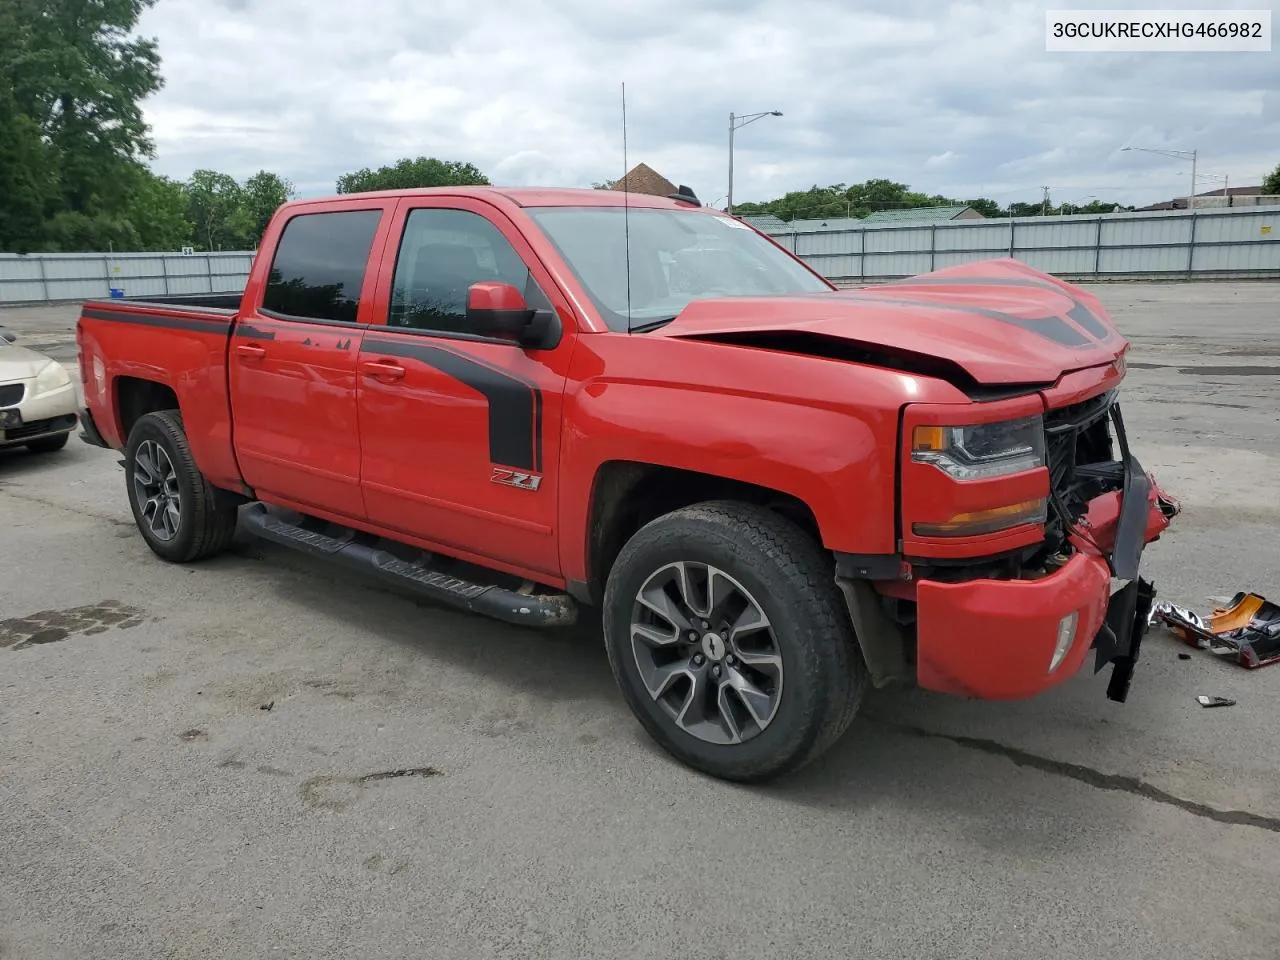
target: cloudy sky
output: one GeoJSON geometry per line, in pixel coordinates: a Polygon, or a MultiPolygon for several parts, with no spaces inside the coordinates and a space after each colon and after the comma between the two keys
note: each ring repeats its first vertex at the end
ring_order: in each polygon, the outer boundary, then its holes
{"type": "MultiPolygon", "coordinates": [[[[1200,151],[1199,173],[1229,177],[1232,185],[1255,184],[1280,162],[1280,48],[1271,53],[1082,54],[1045,52],[1045,8],[1206,8],[1214,2],[1014,2],[995,0],[560,0],[158,0],[138,28],[159,41],[166,87],[147,103],[162,173],[185,179],[197,166],[220,169],[242,178],[264,167],[292,179],[302,196],[330,193],[341,173],[418,154],[475,162],[495,183],[582,186],[623,173],[619,84],[626,83],[629,153],[713,203],[726,194],[728,112],[784,111],[738,131],[734,200],[763,200],[813,185],[888,177],[933,194],[1035,200],[1047,184],[1056,203],[1096,197],[1141,204],[1187,193],[1190,165],[1121,146],[1200,151]]],[[[1280,0],[1221,1],[1222,6],[1271,9],[1278,24],[1280,0]]]]}

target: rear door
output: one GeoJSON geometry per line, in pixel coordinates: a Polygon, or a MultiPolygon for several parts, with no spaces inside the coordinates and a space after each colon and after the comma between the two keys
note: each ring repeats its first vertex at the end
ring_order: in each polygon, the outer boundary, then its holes
{"type": "Polygon", "coordinates": [[[402,201],[388,238],[376,321],[362,341],[358,392],[362,443],[362,486],[370,520],[462,556],[525,575],[560,574],[555,532],[562,397],[577,323],[570,305],[516,226],[499,209],[474,198],[412,197],[402,201]],[[468,286],[479,281],[507,281],[522,291],[531,307],[556,309],[564,329],[558,344],[546,350],[476,336],[466,328],[465,307],[468,286]]]}
{"type": "MultiPolygon", "coordinates": [[[[269,271],[247,289],[241,316],[233,332],[228,359],[234,446],[243,478],[262,498],[297,508],[363,520],[366,514],[359,485],[360,445],[356,405],[356,367],[363,335],[372,314],[370,301],[377,273],[368,269],[372,254],[379,252],[395,201],[304,206],[284,223],[269,271]]],[[[263,246],[271,250],[269,235],[263,246]]]]}

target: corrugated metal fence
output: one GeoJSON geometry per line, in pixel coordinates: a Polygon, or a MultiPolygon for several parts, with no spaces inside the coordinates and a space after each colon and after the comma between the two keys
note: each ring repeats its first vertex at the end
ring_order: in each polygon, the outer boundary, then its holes
{"type": "Polygon", "coordinates": [[[800,229],[773,231],[773,237],[830,279],[853,283],[906,277],[957,264],[999,257],[1013,257],[1041,270],[1068,279],[1280,278],[1280,207],[955,221],[932,224],[851,225],[852,221],[805,222],[800,229]]]}
{"type": "Polygon", "coordinates": [[[28,255],[0,254],[0,303],[20,303],[68,301],[110,297],[112,289],[121,290],[124,296],[137,296],[240,292],[246,284],[254,254],[248,251],[186,254],[86,253],[28,255]]]}
{"type": "MultiPolygon", "coordinates": [[[[773,236],[827,277],[845,283],[885,280],[918,274],[951,265],[996,257],[1014,257],[1037,268],[1068,279],[1280,278],[1280,207],[1270,207],[947,222],[915,225],[873,225],[852,221],[806,222],[801,229],[777,232],[773,236]]],[[[204,254],[67,254],[22,256],[0,253],[0,303],[42,302],[110,297],[112,287],[129,296],[239,292],[248,280],[253,251],[204,254]]]]}

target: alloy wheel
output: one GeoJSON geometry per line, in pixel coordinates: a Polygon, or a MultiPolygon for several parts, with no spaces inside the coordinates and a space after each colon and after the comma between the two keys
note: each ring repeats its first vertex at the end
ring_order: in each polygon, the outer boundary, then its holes
{"type": "Polygon", "coordinates": [[[709,564],[683,561],[667,564],[649,576],[636,595],[631,618],[631,647],[641,679],[650,696],[682,730],[707,743],[735,745],[759,735],[772,722],[781,700],[784,664],[775,632],[761,605],[743,585],[724,571],[709,564]]]}
{"type": "Polygon", "coordinates": [[[169,456],[160,444],[152,440],[146,440],[139,444],[134,456],[133,483],[136,500],[144,523],[157,540],[168,542],[177,536],[181,518],[181,495],[175,469],[169,456]]]}

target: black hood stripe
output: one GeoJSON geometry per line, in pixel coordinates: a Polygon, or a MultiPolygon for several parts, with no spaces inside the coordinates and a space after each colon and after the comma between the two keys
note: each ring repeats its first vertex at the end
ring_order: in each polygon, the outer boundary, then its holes
{"type": "Polygon", "coordinates": [[[490,459],[493,464],[536,473],[543,471],[543,395],[536,385],[511,371],[500,369],[468,356],[408,337],[387,338],[366,335],[361,352],[365,355],[383,355],[418,360],[472,388],[485,397],[489,408],[489,441],[490,459]]]}
{"type": "Polygon", "coordinates": [[[1067,290],[1053,284],[1030,277],[1023,279],[998,278],[986,279],[970,277],[953,279],[934,277],[919,278],[904,278],[887,282],[885,286],[1001,286],[1047,290],[1072,300],[1073,306],[1066,316],[1087,331],[1098,341],[1105,342],[1113,337],[1113,333],[1091,309],[1067,290]]]}
{"type": "Polygon", "coordinates": [[[892,297],[860,292],[858,299],[872,301],[906,309],[927,308],[980,316],[1013,326],[1048,339],[1063,346],[1072,347],[1081,347],[1090,345],[1094,342],[1060,316],[1052,315],[1035,318],[1020,317],[991,309],[967,305],[943,304],[930,301],[915,300],[905,297],[892,297]]]}

